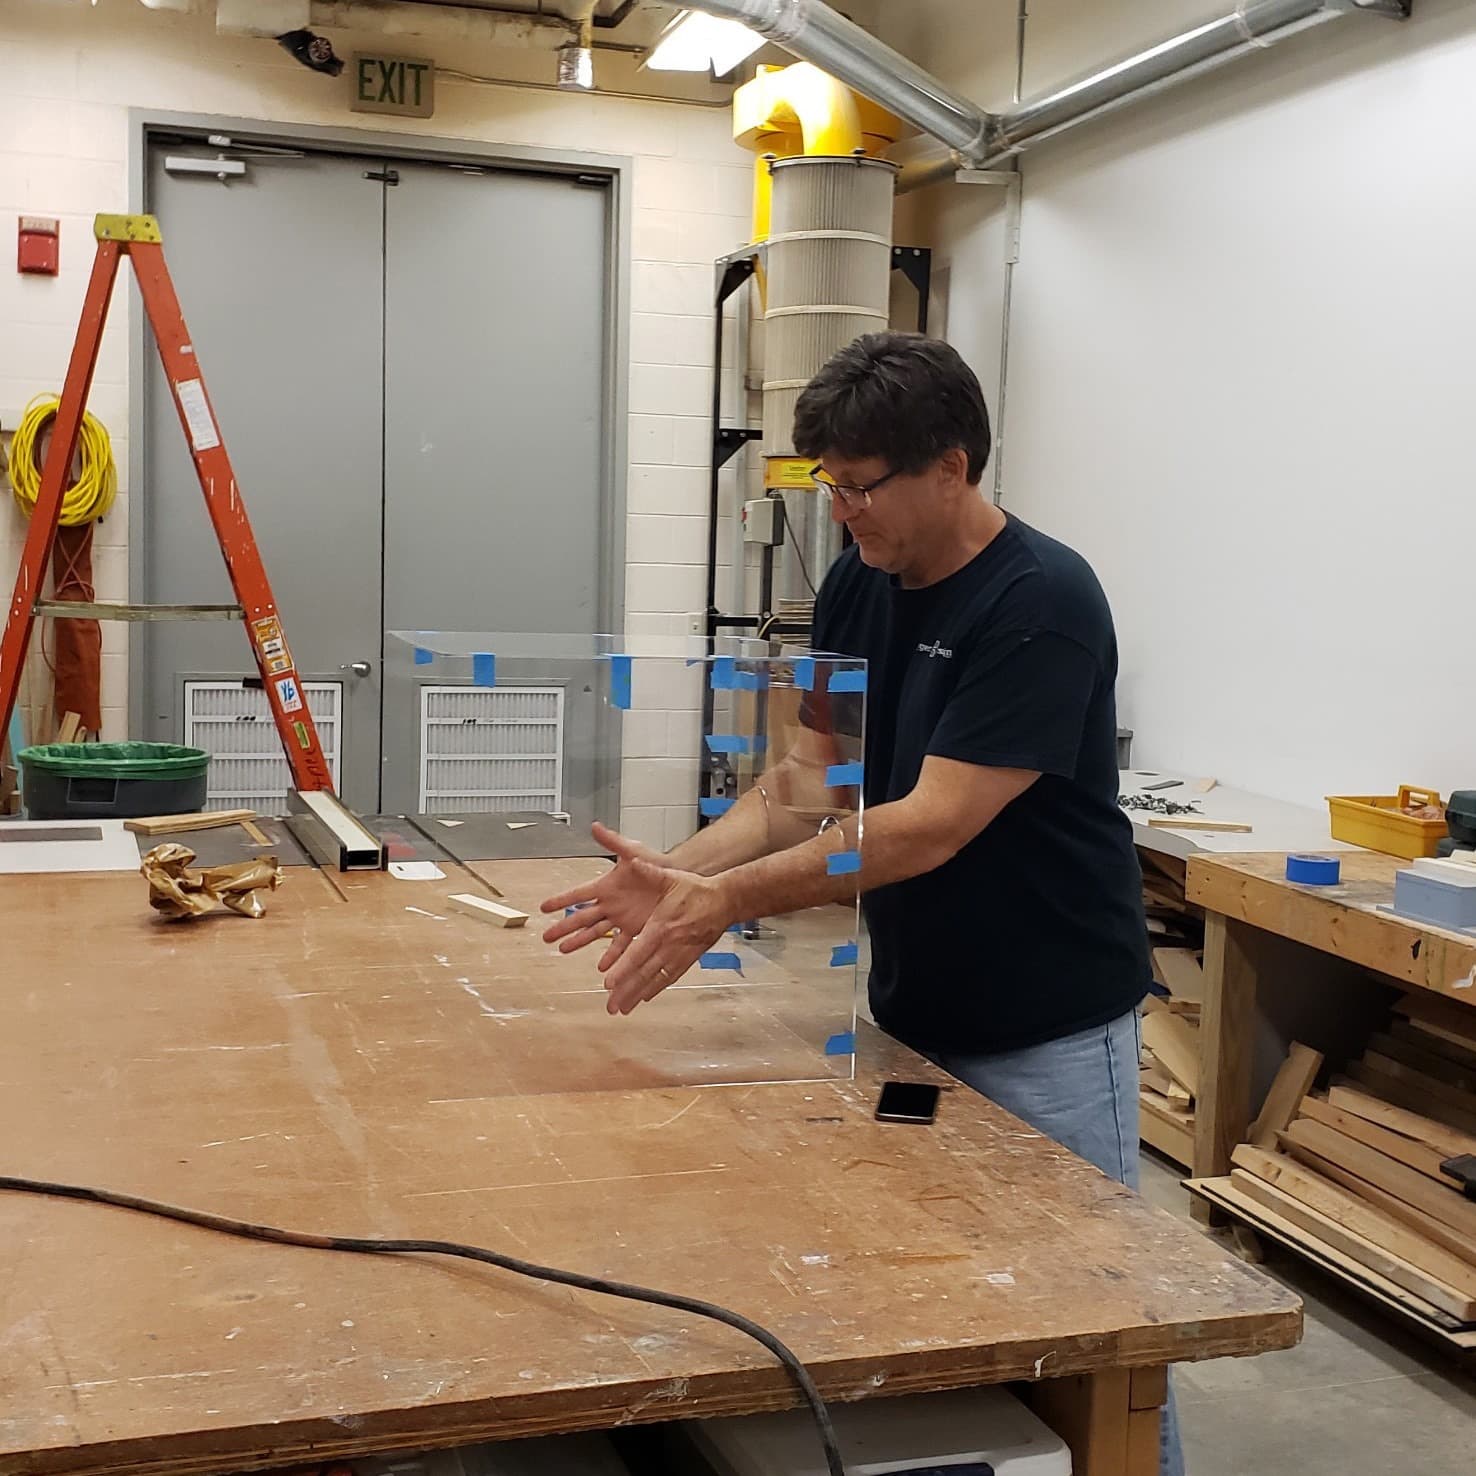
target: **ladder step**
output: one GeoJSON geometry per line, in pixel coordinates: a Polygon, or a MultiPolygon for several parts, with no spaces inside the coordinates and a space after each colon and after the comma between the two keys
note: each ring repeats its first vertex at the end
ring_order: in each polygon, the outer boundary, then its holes
{"type": "Polygon", "coordinates": [[[246,616],[241,605],[149,605],[105,602],[95,603],[49,600],[35,602],[34,611],[36,616],[132,622],[180,620],[203,620],[242,621],[246,616]]]}

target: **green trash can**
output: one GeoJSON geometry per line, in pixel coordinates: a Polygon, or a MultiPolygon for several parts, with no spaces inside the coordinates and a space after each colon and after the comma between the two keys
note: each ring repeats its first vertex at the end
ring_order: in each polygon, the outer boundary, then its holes
{"type": "Polygon", "coordinates": [[[19,751],[23,804],[29,817],[38,820],[123,818],[193,812],[204,808],[210,755],[198,748],[147,742],[36,745],[19,751]]]}

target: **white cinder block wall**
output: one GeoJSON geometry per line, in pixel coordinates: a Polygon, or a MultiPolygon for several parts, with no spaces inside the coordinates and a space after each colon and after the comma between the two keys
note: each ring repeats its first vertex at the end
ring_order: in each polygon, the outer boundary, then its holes
{"type": "MultiPolygon", "coordinates": [[[[1461,788],[1476,783],[1466,550],[1476,545],[1468,419],[1476,250],[1476,8],[1456,0],[1418,0],[1409,22],[1351,15],[1027,152],[1005,423],[1004,506],[1080,548],[1098,569],[1114,606],[1122,652],[1119,707],[1145,765],[1179,767],[1313,806],[1327,793],[1389,792],[1401,781],[1461,788]]],[[[1030,0],[1024,55],[1025,99],[1229,8],[1218,0],[1030,0]]],[[[1000,268],[999,196],[948,185],[907,202],[950,287],[947,334],[974,362],[988,390],[997,369],[1000,268]]],[[[884,34],[989,108],[1007,107],[1013,85],[1015,0],[920,0],[883,9],[884,34]]]]}
{"type": "MultiPolygon", "coordinates": [[[[436,117],[422,121],[349,113],[346,86],[306,71],[271,42],[216,36],[212,14],[176,15],[116,2],[94,8],[79,0],[0,0],[0,221],[31,213],[62,217],[62,276],[53,280],[0,271],[0,423],[10,429],[34,392],[60,389],[92,256],[91,216],[128,209],[128,109],[138,107],[396,132],[634,156],[629,392],[627,630],[634,636],[686,631],[688,613],[703,608],[710,397],[712,260],[749,239],[752,157],[732,143],[728,109],[438,81],[436,117]]],[[[625,767],[625,827],[642,841],[665,846],[691,831],[694,821],[697,686],[686,681],[674,713],[632,713],[625,767]]],[[[127,297],[117,294],[90,404],[112,435],[124,484],[117,511],[97,533],[96,573],[99,599],[127,598],[127,297]]],[[[128,660],[118,625],[104,625],[104,737],[125,735],[128,660]]],[[[0,511],[0,571],[8,594],[25,528],[8,497],[0,511]]],[[[463,51],[435,58],[458,69],[492,71],[499,63],[552,70],[552,57],[468,56],[463,51]]],[[[724,476],[724,524],[729,524],[741,462],[724,476]]]]}

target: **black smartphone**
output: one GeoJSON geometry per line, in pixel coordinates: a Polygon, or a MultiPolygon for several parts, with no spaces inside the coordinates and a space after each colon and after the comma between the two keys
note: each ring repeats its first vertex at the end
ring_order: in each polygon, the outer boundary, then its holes
{"type": "Polygon", "coordinates": [[[878,1121],[931,1124],[935,1117],[940,1089],[935,1085],[914,1082],[888,1081],[882,1087],[875,1113],[878,1121]]]}

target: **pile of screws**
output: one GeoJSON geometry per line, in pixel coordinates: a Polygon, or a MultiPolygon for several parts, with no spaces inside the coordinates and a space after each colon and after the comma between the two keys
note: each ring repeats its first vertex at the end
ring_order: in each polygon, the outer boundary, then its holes
{"type": "Polygon", "coordinates": [[[1166,816],[1197,815],[1202,813],[1194,803],[1182,803],[1167,799],[1160,796],[1143,793],[1136,795],[1121,795],[1118,804],[1124,809],[1145,811],[1166,816]]]}

